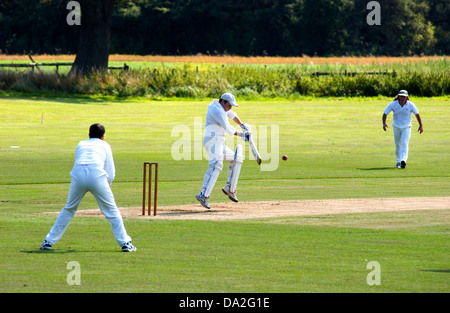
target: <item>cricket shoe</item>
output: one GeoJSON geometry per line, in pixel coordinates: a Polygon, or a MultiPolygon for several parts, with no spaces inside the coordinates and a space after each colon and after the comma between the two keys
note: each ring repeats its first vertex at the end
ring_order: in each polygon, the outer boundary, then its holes
{"type": "Polygon", "coordinates": [[[229,197],[229,199],[233,201],[234,202],[238,202],[238,198],[236,196],[236,190],[234,193],[230,192],[230,185],[227,184],[224,188],[222,188],[223,193],[229,197]]]}
{"type": "Polygon", "coordinates": [[[210,207],[208,203],[208,198],[205,198],[200,192],[197,196],[196,194],[196,198],[201,204],[201,205],[207,209],[210,209],[210,207]]]}
{"type": "Polygon", "coordinates": [[[406,162],[405,161],[401,161],[400,164],[400,165],[403,170],[406,166],[406,162]]]}
{"type": "Polygon", "coordinates": [[[133,252],[137,250],[137,248],[130,243],[132,242],[129,242],[125,243],[122,247],[122,252],[133,252]]]}
{"type": "Polygon", "coordinates": [[[401,166],[400,162],[397,162],[395,166],[396,168],[400,168],[401,166]]]}
{"type": "Polygon", "coordinates": [[[43,240],[45,241],[41,244],[40,249],[43,250],[50,250],[52,249],[52,245],[46,240],[43,240]]]}

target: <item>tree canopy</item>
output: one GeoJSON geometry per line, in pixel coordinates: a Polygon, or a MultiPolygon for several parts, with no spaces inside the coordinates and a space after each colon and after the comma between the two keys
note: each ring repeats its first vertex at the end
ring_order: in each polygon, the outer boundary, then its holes
{"type": "MultiPolygon", "coordinates": [[[[450,54],[450,29],[449,25],[450,5],[449,0],[377,0],[381,8],[381,25],[368,25],[366,18],[371,11],[367,8],[368,0],[185,0],[139,0],[133,1],[115,0],[111,20],[110,53],[147,55],[152,54],[174,55],[209,54],[298,56],[303,54],[324,56],[337,55],[417,55],[450,54]]],[[[66,8],[68,0],[6,0],[0,2],[0,49],[2,53],[37,53],[58,54],[77,53],[81,26],[67,26],[66,17],[69,12],[66,8]]]]}

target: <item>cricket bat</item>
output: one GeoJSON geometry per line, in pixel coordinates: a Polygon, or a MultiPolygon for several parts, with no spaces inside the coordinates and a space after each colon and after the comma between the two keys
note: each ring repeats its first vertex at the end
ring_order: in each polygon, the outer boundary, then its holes
{"type": "Polygon", "coordinates": [[[249,142],[249,145],[257,163],[259,165],[261,164],[261,160],[262,161],[256,146],[253,140],[253,137],[250,135],[248,142],[249,142]]]}

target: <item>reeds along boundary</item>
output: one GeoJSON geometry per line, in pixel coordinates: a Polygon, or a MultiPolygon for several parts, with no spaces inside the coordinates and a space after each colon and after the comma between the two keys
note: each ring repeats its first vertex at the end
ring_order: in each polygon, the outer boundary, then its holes
{"type": "Polygon", "coordinates": [[[314,71],[299,67],[280,66],[279,67],[222,65],[206,66],[200,70],[196,66],[187,65],[180,67],[167,67],[138,69],[109,73],[95,73],[85,77],[70,75],[60,75],[52,73],[31,73],[0,70],[0,90],[27,93],[41,93],[75,95],[93,95],[123,97],[168,97],[191,98],[216,97],[225,90],[243,98],[267,97],[320,96],[342,97],[351,96],[391,96],[401,89],[407,89],[412,95],[429,97],[446,95],[450,95],[450,71],[446,70],[434,71],[427,70],[419,71],[411,71],[399,69],[383,75],[370,75],[358,68],[355,69],[356,75],[346,75],[342,72],[335,71],[323,76],[314,75],[314,71]]]}

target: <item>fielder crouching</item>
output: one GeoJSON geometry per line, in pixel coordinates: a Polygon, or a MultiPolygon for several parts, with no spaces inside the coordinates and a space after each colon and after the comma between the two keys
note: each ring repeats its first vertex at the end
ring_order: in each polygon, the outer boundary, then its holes
{"type": "Polygon", "coordinates": [[[111,148],[109,144],[104,140],[105,128],[101,123],[91,124],[89,131],[89,138],[80,142],[77,146],[75,153],[75,161],[73,169],[70,173],[71,177],[71,182],[67,202],[65,206],[61,211],[53,226],[45,238],[40,248],[43,250],[51,250],[53,245],[57,243],[63,235],[75,214],[82,199],[88,191],[92,193],[97,201],[101,211],[109,222],[115,239],[122,248],[122,252],[132,252],[137,250],[131,243],[131,237],[127,234],[120,211],[117,206],[111,189],[111,185],[115,177],[115,166],[111,148]]]}
{"type": "Polygon", "coordinates": [[[203,145],[207,152],[208,156],[208,168],[205,174],[202,189],[196,197],[203,207],[210,209],[208,202],[210,196],[218,177],[222,170],[224,160],[230,163],[228,169],[227,181],[226,185],[222,190],[232,201],[237,202],[236,189],[241,168],[244,159],[242,145],[237,145],[234,153],[225,143],[225,134],[235,135],[246,141],[248,141],[251,134],[251,130],[248,124],[243,124],[235,112],[232,111],[231,107],[238,107],[234,96],[230,93],[224,93],[219,100],[215,99],[209,104],[206,116],[203,145]],[[238,132],[228,121],[229,118],[242,127],[243,132],[238,132]]]}

